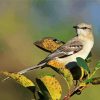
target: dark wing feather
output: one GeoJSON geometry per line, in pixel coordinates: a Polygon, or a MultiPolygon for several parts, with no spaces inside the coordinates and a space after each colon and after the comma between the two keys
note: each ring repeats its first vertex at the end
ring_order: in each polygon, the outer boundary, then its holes
{"type": "Polygon", "coordinates": [[[78,38],[74,38],[74,39],[70,41],[64,45],[59,48],[58,51],[63,52],[68,56],[78,52],[79,51],[83,48],[83,44],[82,43],[78,38]]]}

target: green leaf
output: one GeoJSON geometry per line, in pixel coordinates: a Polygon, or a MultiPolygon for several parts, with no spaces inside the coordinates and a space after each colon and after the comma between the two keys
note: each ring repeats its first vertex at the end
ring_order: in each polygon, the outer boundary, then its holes
{"type": "Polygon", "coordinates": [[[86,85],[87,83],[91,83],[93,80],[93,78],[88,78],[90,79],[85,80],[86,85]]]}
{"type": "Polygon", "coordinates": [[[96,65],[95,70],[96,70],[100,69],[100,61],[98,61],[96,65]]]}
{"type": "Polygon", "coordinates": [[[89,74],[90,72],[90,71],[87,64],[85,60],[80,57],[77,57],[76,60],[77,60],[77,64],[81,67],[83,67],[89,74]]]}

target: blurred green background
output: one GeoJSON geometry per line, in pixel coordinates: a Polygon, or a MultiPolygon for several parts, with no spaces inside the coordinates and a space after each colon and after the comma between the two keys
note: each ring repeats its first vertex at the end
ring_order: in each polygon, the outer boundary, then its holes
{"type": "MultiPolygon", "coordinates": [[[[95,64],[100,58],[100,28],[100,0],[0,0],[0,70],[4,70],[12,72],[16,72],[28,67],[36,64],[43,59],[49,54],[45,52],[40,50],[36,47],[32,43],[42,38],[42,37],[46,37],[51,36],[59,39],[63,41],[67,41],[76,35],[74,30],[72,26],[82,22],[86,22],[92,24],[93,26],[94,35],[95,39],[95,44],[92,53],[93,54],[91,68],[92,70],[95,64]]],[[[31,100],[32,93],[26,89],[25,89],[14,82],[7,81],[3,83],[0,83],[0,100],[31,100]],[[20,88],[22,88],[21,92],[20,88]]],[[[97,86],[86,89],[80,96],[73,96],[71,100],[82,100],[86,99],[93,100],[100,100],[100,96],[99,94],[100,90],[100,86],[97,86]]],[[[100,71],[99,70],[98,75],[100,75],[100,71]]]]}

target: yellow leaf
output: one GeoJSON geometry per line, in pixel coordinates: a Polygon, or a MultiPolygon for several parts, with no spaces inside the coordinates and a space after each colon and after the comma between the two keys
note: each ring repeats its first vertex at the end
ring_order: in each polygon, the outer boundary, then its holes
{"type": "Polygon", "coordinates": [[[35,86],[33,82],[25,76],[23,75],[18,74],[14,73],[4,72],[0,72],[3,74],[13,79],[18,83],[25,87],[35,86]]]}
{"type": "Polygon", "coordinates": [[[64,64],[56,60],[52,60],[48,62],[48,66],[49,65],[57,69],[58,69],[59,72],[63,75],[65,80],[66,80],[67,83],[69,88],[73,85],[73,77],[71,73],[66,67],[64,64]]]}
{"type": "Polygon", "coordinates": [[[73,85],[73,77],[69,70],[67,68],[64,68],[60,69],[60,71],[63,75],[65,78],[69,88],[73,85]]]}
{"type": "Polygon", "coordinates": [[[46,37],[40,40],[35,42],[34,44],[40,48],[47,51],[52,52],[53,52],[57,49],[62,45],[65,43],[63,42],[51,37],[46,37]]]}
{"type": "Polygon", "coordinates": [[[62,89],[60,84],[57,79],[56,81],[56,78],[51,76],[50,76],[45,76],[41,78],[40,79],[46,87],[52,99],[53,100],[61,100],[62,89]]]}

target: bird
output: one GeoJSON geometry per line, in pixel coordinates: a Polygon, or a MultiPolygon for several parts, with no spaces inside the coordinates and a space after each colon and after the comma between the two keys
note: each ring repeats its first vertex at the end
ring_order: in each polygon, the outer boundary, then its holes
{"type": "Polygon", "coordinates": [[[94,42],[94,38],[93,34],[92,25],[85,23],[82,23],[78,24],[72,27],[75,29],[77,35],[67,42],[59,47],[59,48],[50,54],[43,60],[36,65],[25,69],[18,72],[19,74],[23,74],[29,72],[29,71],[43,66],[47,64],[49,64],[47,63],[53,60],[55,60],[55,61],[63,63],[63,65],[69,64],[71,62],[76,62],[76,58],[79,57],[84,58],[82,59],[86,59],[89,54],[90,53],[92,48],[93,48],[94,42]]]}

